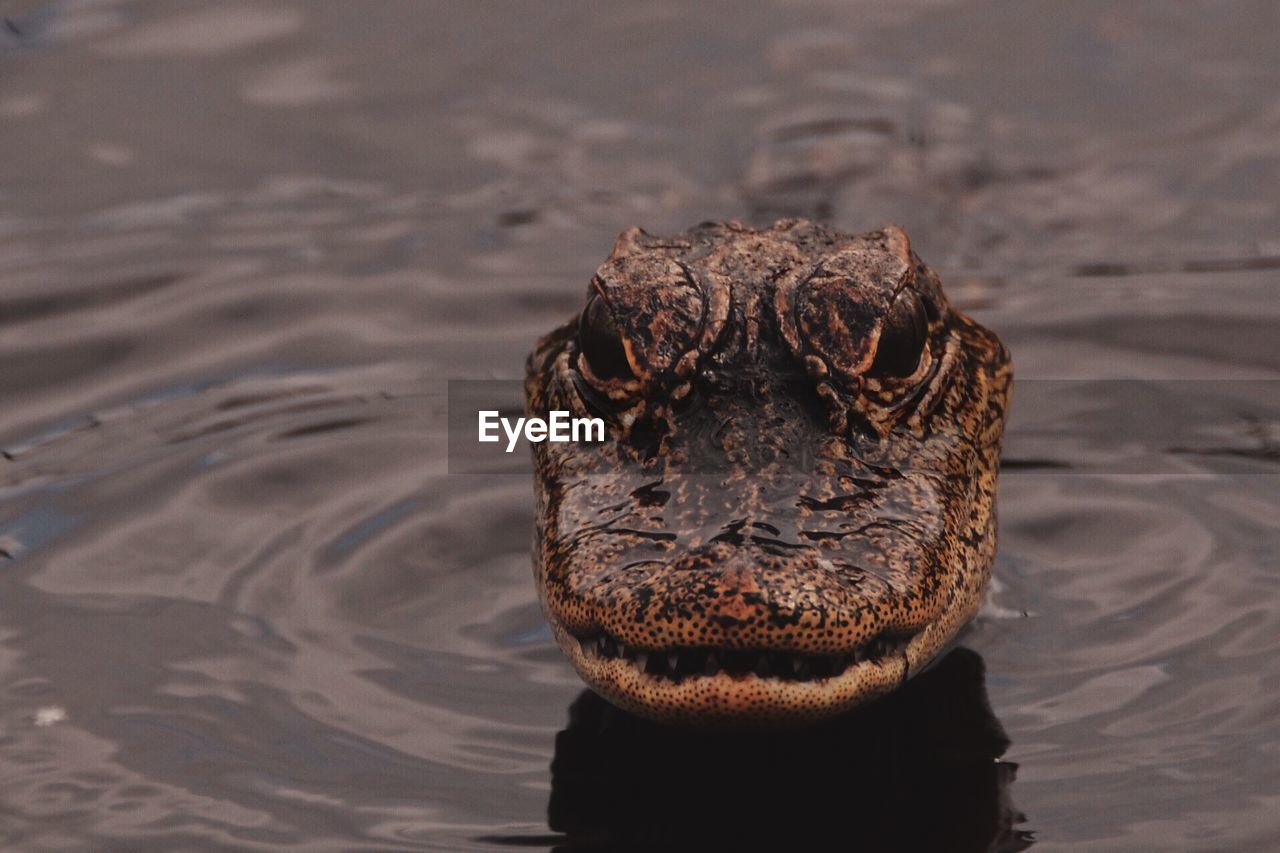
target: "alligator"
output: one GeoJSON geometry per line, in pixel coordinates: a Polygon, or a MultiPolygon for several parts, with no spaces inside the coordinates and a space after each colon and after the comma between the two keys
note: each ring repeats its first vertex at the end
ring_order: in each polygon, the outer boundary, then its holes
{"type": "Polygon", "coordinates": [[[948,304],[936,273],[919,259],[899,226],[853,236],[807,220],[788,219],[758,230],[736,222],[706,222],[672,238],[625,230],[591,280],[581,314],[539,340],[526,362],[526,411],[532,418],[557,410],[606,420],[605,441],[534,444],[536,513],[533,560],[539,599],[558,644],[586,684],[618,707],[654,721],[697,727],[798,725],[836,716],[893,690],[926,667],[976,614],[990,579],[996,544],[995,496],[1001,438],[1013,380],[1009,352],[994,334],[948,304]]]}

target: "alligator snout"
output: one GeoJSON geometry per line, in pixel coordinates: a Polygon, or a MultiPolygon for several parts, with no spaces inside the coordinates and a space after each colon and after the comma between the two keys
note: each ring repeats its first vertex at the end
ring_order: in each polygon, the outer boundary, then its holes
{"type": "Polygon", "coordinates": [[[602,632],[628,645],[655,650],[683,647],[712,647],[733,650],[791,651],[821,654],[849,652],[887,629],[910,630],[894,618],[900,612],[898,597],[883,579],[857,566],[837,564],[816,547],[796,547],[782,552],[759,545],[716,542],[675,555],[671,560],[641,561],[602,573],[598,582],[580,591],[586,612],[575,633],[602,632]]]}

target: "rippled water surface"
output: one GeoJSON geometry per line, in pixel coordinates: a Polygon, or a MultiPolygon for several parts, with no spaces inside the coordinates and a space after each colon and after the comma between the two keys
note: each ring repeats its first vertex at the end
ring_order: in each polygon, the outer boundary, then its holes
{"type": "MultiPolygon", "coordinates": [[[[997,592],[962,642],[985,668],[990,706],[1011,742],[995,784],[1006,824],[993,845],[1053,850],[1272,850],[1280,847],[1280,347],[1280,60],[1277,3],[904,0],[677,3],[161,2],[8,0],[0,11],[0,701],[0,846],[7,850],[382,850],[550,847],[549,798],[565,827],[618,805],[551,789],[550,761],[580,685],[555,648],[535,602],[530,573],[531,485],[526,475],[450,474],[445,442],[448,380],[518,378],[530,342],[575,311],[589,275],[624,226],[674,232],[705,218],[823,217],[849,230],[901,222],[959,304],[998,332],[1014,352],[1018,381],[1002,483],[997,592]]],[[[867,771],[856,758],[827,766],[826,790],[863,792],[823,807],[828,816],[865,801],[867,771]]],[[[580,732],[561,736],[558,757],[615,755],[580,732]]],[[[909,800],[917,821],[949,813],[942,795],[909,800]]],[[[625,743],[607,774],[644,757],[625,743]]],[[[848,849],[868,825],[849,812],[848,849]]],[[[672,815],[660,800],[645,805],[654,824],[672,815]]],[[[584,726],[608,711],[582,701],[584,726]]]]}

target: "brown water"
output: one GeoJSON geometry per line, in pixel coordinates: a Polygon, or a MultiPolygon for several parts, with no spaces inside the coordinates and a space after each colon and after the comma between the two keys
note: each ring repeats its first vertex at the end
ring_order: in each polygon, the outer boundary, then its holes
{"type": "MultiPolygon", "coordinates": [[[[580,685],[555,649],[535,604],[529,569],[529,476],[449,474],[445,422],[448,379],[516,379],[531,341],[574,311],[590,274],[623,226],[676,231],[705,218],[818,215],[850,230],[901,222],[957,302],[1000,333],[1015,355],[1019,383],[1008,437],[996,595],[962,642],[985,661],[991,707],[1011,740],[997,785],[1005,825],[992,847],[1055,850],[1270,850],[1280,848],[1280,358],[1280,56],[1274,0],[1097,2],[900,0],[674,3],[152,2],[8,0],[0,33],[0,651],[0,847],[6,850],[406,850],[549,846],[550,759],[580,685]]],[[[852,850],[866,827],[862,795],[825,810],[852,850]]],[[[829,790],[860,789],[871,770],[854,759],[827,764],[829,790]]],[[[943,796],[907,802],[908,824],[948,812],[943,796]]],[[[605,749],[587,733],[561,737],[562,769],[576,748],[605,749]]],[[[592,819],[608,798],[567,817],[561,788],[558,827],[592,819]]],[[[654,825],[671,815],[660,801],[647,805],[654,825]]]]}

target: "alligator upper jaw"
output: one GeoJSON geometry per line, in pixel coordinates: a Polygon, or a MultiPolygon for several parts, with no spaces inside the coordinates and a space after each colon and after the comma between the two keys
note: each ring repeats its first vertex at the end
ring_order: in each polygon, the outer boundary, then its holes
{"type": "Polygon", "coordinates": [[[842,654],[814,655],[778,650],[733,650],[713,648],[678,648],[651,650],[628,647],[598,630],[580,638],[553,624],[557,640],[583,679],[599,693],[625,709],[657,721],[695,727],[742,727],[802,725],[835,716],[897,688],[912,673],[913,663],[930,657],[932,641],[927,630],[915,635],[885,634],[842,654]]]}

